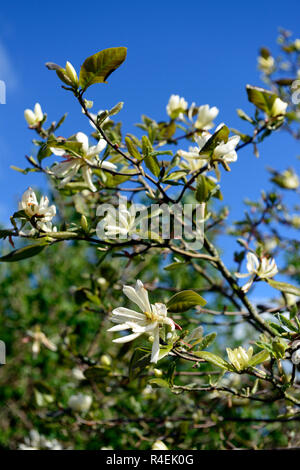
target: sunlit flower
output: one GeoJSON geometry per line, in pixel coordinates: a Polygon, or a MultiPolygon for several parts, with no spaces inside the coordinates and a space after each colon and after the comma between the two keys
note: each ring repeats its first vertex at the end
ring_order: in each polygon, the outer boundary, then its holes
{"type": "Polygon", "coordinates": [[[240,346],[240,347],[234,349],[226,348],[227,353],[229,361],[234,366],[237,371],[241,371],[248,367],[249,361],[251,360],[253,353],[253,348],[251,347],[250,346],[247,352],[244,348],[240,346]]]}
{"type": "MultiPolygon", "coordinates": [[[[28,188],[23,194],[22,199],[19,203],[19,210],[23,210],[29,218],[35,218],[35,223],[37,228],[46,232],[57,231],[52,226],[52,220],[56,213],[56,209],[55,205],[49,206],[49,200],[47,196],[42,196],[39,203],[35,193],[32,188],[28,188]]],[[[30,228],[29,230],[23,229],[22,234],[29,235],[33,235],[35,230],[34,228],[30,228]]]]}
{"type": "Polygon", "coordinates": [[[227,163],[233,162],[237,160],[237,154],[235,149],[238,144],[240,140],[240,136],[233,136],[228,139],[227,143],[221,143],[216,146],[212,153],[204,154],[200,154],[208,140],[212,137],[208,132],[199,136],[195,134],[194,138],[198,146],[199,147],[190,147],[188,152],[181,150],[177,152],[178,155],[188,160],[189,163],[191,160],[200,160],[200,162],[197,166],[197,162],[191,162],[195,167],[201,168],[203,165],[203,161],[208,159],[217,160],[215,159],[222,160],[227,163]]]}
{"type": "Polygon", "coordinates": [[[298,188],[300,183],[299,180],[297,173],[292,169],[288,169],[280,173],[276,173],[272,179],[271,180],[281,187],[285,189],[296,189],[298,188]]]}
{"type": "Polygon", "coordinates": [[[48,439],[44,436],[40,434],[37,430],[33,429],[29,432],[29,436],[25,437],[24,441],[25,442],[19,445],[19,450],[62,450],[63,448],[61,444],[55,439],[48,439]]]}
{"type": "Polygon", "coordinates": [[[171,95],[171,96],[167,105],[166,109],[167,113],[170,117],[172,119],[180,118],[182,114],[183,113],[187,110],[188,104],[185,100],[185,99],[181,97],[178,95],[171,95]]]}
{"type": "Polygon", "coordinates": [[[277,97],[274,102],[271,109],[270,114],[271,117],[274,117],[279,116],[283,118],[286,112],[286,109],[288,105],[289,104],[283,101],[279,98],[277,97]]]}
{"type": "Polygon", "coordinates": [[[249,290],[256,276],[260,277],[261,279],[265,279],[270,278],[274,276],[278,273],[278,269],[274,258],[267,259],[265,256],[260,261],[254,253],[248,251],[247,256],[247,267],[248,273],[244,274],[236,273],[236,277],[240,278],[244,278],[250,276],[250,280],[241,288],[245,293],[249,290]]]}
{"type": "Polygon", "coordinates": [[[46,335],[38,328],[34,331],[31,330],[27,331],[27,335],[33,340],[32,347],[32,352],[34,357],[35,357],[39,354],[41,347],[41,345],[45,346],[46,348],[52,351],[56,351],[57,349],[56,345],[46,337],[46,335]]]}
{"type": "Polygon", "coordinates": [[[68,406],[73,410],[79,412],[88,412],[91,406],[92,402],[92,397],[89,395],[81,393],[77,393],[79,394],[73,395],[71,396],[68,401],[68,406]]]}
{"type": "Polygon", "coordinates": [[[273,57],[271,56],[266,57],[260,56],[259,56],[257,60],[258,60],[258,68],[267,74],[271,74],[272,73],[274,69],[275,61],[273,57]]]}
{"type": "Polygon", "coordinates": [[[159,440],[158,440],[154,442],[152,446],[152,450],[168,450],[168,448],[164,443],[163,441],[159,440]]]}
{"type": "Polygon", "coordinates": [[[152,347],[151,362],[154,363],[158,362],[160,348],[159,344],[160,340],[160,327],[167,324],[173,332],[175,328],[174,321],[167,317],[167,307],[161,303],[150,304],[147,290],[144,287],[143,283],[138,279],[135,288],[124,285],[123,290],[124,294],[139,307],[142,313],[137,312],[128,308],[120,307],[113,310],[111,318],[112,322],[117,323],[117,325],[109,329],[111,332],[127,330],[131,330],[133,334],[125,335],[112,341],[118,343],[123,343],[131,341],[143,334],[147,333],[154,337],[152,347]]]}
{"type": "Polygon", "coordinates": [[[99,153],[103,151],[107,144],[107,143],[104,139],[100,139],[97,144],[93,146],[89,146],[88,136],[81,132],[78,132],[75,137],[76,141],[81,143],[81,158],[72,156],[66,153],[64,149],[51,148],[51,150],[54,154],[66,158],[63,162],[56,164],[52,167],[52,171],[57,178],[63,178],[58,187],[64,187],[78,172],[81,168],[84,180],[92,192],[98,191],[92,181],[92,169],[88,164],[94,165],[99,167],[99,169],[116,170],[117,168],[115,164],[105,161],[102,162],[99,158],[99,153]]]}
{"type": "Polygon", "coordinates": [[[34,107],[34,110],[28,109],[27,108],[24,112],[24,116],[29,126],[32,127],[36,126],[42,121],[44,116],[40,105],[39,103],[36,103],[34,107]]]}
{"type": "Polygon", "coordinates": [[[213,121],[219,113],[219,109],[216,107],[212,107],[210,108],[207,104],[199,107],[197,116],[196,121],[194,125],[197,129],[208,130],[215,126],[214,125],[213,121]]]}

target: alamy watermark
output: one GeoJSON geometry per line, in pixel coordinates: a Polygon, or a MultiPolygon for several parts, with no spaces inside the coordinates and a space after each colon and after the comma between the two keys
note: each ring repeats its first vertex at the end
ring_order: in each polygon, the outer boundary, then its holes
{"type": "Polygon", "coordinates": [[[0,80],[0,104],[6,104],[6,85],[4,81],[2,80],[0,80]]]}
{"type": "Polygon", "coordinates": [[[129,203],[126,197],[122,196],[116,199],[115,204],[103,204],[97,208],[96,215],[101,218],[97,225],[96,231],[98,239],[117,239],[121,241],[132,239],[144,239],[155,241],[172,240],[183,240],[189,249],[199,250],[203,247],[204,233],[205,211],[205,203],[183,204],[178,203],[174,204],[152,204],[149,206],[139,203],[129,203]]]}

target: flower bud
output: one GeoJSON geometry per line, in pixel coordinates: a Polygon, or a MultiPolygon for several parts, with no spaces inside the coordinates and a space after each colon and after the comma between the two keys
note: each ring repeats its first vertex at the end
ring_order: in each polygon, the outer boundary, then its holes
{"type": "Polygon", "coordinates": [[[285,115],[288,104],[277,97],[275,100],[271,109],[270,116],[273,117],[279,116],[281,115],[285,115]]]}
{"type": "Polygon", "coordinates": [[[79,83],[77,74],[75,69],[72,64],[68,61],[67,60],[65,68],[65,72],[67,76],[71,81],[74,86],[78,87],[78,83],[79,83]]]}
{"type": "Polygon", "coordinates": [[[88,395],[80,393],[79,394],[71,396],[68,401],[68,406],[73,410],[79,412],[88,412],[92,403],[92,397],[88,395]]]}
{"type": "Polygon", "coordinates": [[[84,231],[84,232],[88,233],[89,229],[87,219],[84,214],[83,216],[82,214],[81,219],[81,226],[84,231]]]}
{"type": "Polygon", "coordinates": [[[109,356],[105,354],[101,356],[100,361],[101,365],[106,366],[110,366],[112,361],[111,360],[110,356],[109,356]]]}
{"type": "Polygon", "coordinates": [[[167,446],[162,442],[164,441],[158,440],[152,445],[152,450],[168,450],[167,446]]]}
{"type": "Polygon", "coordinates": [[[158,378],[163,376],[163,372],[159,369],[156,369],[155,367],[154,372],[155,377],[159,377],[158,378]]]}

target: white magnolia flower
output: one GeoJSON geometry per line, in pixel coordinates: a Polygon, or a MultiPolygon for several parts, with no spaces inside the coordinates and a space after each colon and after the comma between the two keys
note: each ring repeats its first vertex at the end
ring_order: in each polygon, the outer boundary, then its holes
{"type": "Polygon", "coordinates": [[[55,439],[48,439],[44,436],[40,434],[37,430],[34,429],[29,432],[29,436],[25,437],[24,441],[25,442],[19,445],[19,450],[62,450],[63,448],[61,444],[55,439]]]}
{"type": "Polygon", "coordinates": [[[68,406],[73,410],[79,412],[88,412],[91,406],[92,402],[92,396],[81,393],[76,394],[78,395],[73,395],[69,398],[68,402],[68,406]]]}
{"type": "Polygon", "coordinates": [[[233,162],[237,160],[237,154],[235,149],[238,144],[240,140],[240,136],[233,136],[228,139],[227,143],[221,143],[216,146],[214,150],[212,155],[207,154],[199,155],[208,140],[210,139],[211,135],[207,133],[200,136],[195,135],[194,138],[198,146],[199,147],[190,147],[188,152],[181,150],[177,152],[178,155],[186,159],[197,169],[201,168],[203,165],[203,161],[210,158],[213,160],[217,159],[222,160],[227,163],[233,162]],[[200,160],[200,163],[194,162],[190,160],[200,160]]]}
{"type": "Polygon", "coordinates": [[[188,151],[180,150],[176,153],[183,158],[179,165],[181,167],[193,171],[197,171],[205,165],[206,161],[206,157],[199,154],[201,150],[204,146],[211,136],[209,133],[204,133],[200,136],[195,135],[194,138],[198,146],[190,146],[188,151]]]}
{"type": "Polygon", "coordinates": [[[299,183],[299,178],[297,174],[293,169],[288,169],[286,170],[285,170],[281,173],[275,174],[275,175],[272,179],[272,181],[279,185],[281,187],[287,189],[296,189],[299,187],[300,181],[299,183]]]}
{"type": "Polygon", "coordinates": [[[46,347],[48,349],[52,351],[56,351],[57,349],[56,345],[46,337],[46,336],[43,332],[38,329],[34,331],[31,330],[27,331],[27,335],[33,339],[32,350],[33,356],[35,357],[39,354],[41,346],[42,345],[46,347]]]}
{"type": "Polygon", "coordinates": [[[262,279],[270,278],[274,276],[278,273],[278,269],[274,258],[267,259],[265,256],[260,261],[254,253],[249,252],[247,255],[247,267],[248,273],[244,274],[236,273],[236,277],[240,278],[244,278],[250,276],[250,280],[242,287],[243,292],[248,292],[256,276],[260,277],[262,279]]]}
{"type": "MultiPolygon", "coordinates": [[[[32,188],[28,188],[23,194],[22,199],[19,203],[19,210],[23,210],[29,218],[35,217],[36,223],[37,228],[46,232],[56,231],[56,228],[52,227],[52,220],[56,213],[56,206],[54,205],[49,206],[49,200],[47,196],[42,196],[39,203],[35,193],[32,188]]],[[[20,234],[30,236],[34,235],[35,231],[36,230],[32,228],[28,229],[23,229],[20,234]]]]}
{"type": "Polygon", "coordinates": [[[131,341],[143,334],[147,333],[154,337],[152,347],[151,362],[156,363],[159,358],[159,353],[160,349],[159,345],[160,335],[160,327],[167,324],[174,332],[175,326],[173,320],[167,317],[167,307],[161,303],[150,304],[147,290],[144,287],[143,283],[138,279],[135,288],[124,285],[123,290],[124,294],[132,301],[138,305],[142,313],[126,308],[120,307],[113,310],[111,318],[112,323],[113,322],[118,324],[107,331],[111,332],[127,330],[131,330],[133,334],[125,335],[112,341],[118,343],[123,343],[131,341]]]}
{"type": "Polygon", "coordinates": [[[87,378],[84,375],[82,370],[78,367],[74,367],[71,372],[73,378],[79,381],[85,380],[87,378]]]}
{"type": "Polygon", "coordinates": [[[183,113],[187,110],[188,105],[189,104],[185,101],[186,100],[178,95],[171,95],[171,96],[167,105],[166,110],[171,119],[181,118],[183,113]]]}
{"type": "Polygon", "coordinates": [[[34,107],[34,110],[28,109],[27,108],[24,112],[24,116],[28,124],[28,125],[32,127],[37,125],[42,121],[44,116],[40,105],[39,103],[36,103],[34,107]]]}
{"type": "Polygon", "coordinates": [[[198,113],[196,121],[194,125],[197,129],[208,130],[215,126],[214,125],[213,121],[219,113],[219,109],[216,107],[212,107],[210,108],[208,104],[204,105],[203,105],[198,108],[198,113]]]}
{"type": "Polygon", "coordinates": [[[271,56],[267,57],[267,58],[260,56],[259,56],[257,60],[258,60],[258,68],[264,72],[264,73],[268,74],[272,73],[274,69],[275,61],[273,57],[271,56]]]}
{"type": "Polygon", "coordinates": [[[144,207],[138,204],[132,204],[128,209],[126,204],[120,204],[119,208],[117,209],[112,208],[102,220],[97,224],[97,234],[98,238],[110,238],[114,239],[118,238],[122,239],[133,238],[135,239],[142,236],[147,230],[148,224],[148,214],[144,207]]]}
{"type": "Polygon", "coordinates": [[[163,441],[159,440],[157,440],[157,441],[153,443],[152,448],[152,450],[168,450],[168,448],[164,443],[163,441]]]}
{"type": "Polygon", "coordinates": [[[235,367],[237,371],[241,371],[248,367],[249,361],[251,360],[253,353],[253,348],[251,347],[250,346],[247,352],[243,347],[239,347],[234,349],[226,348],[228,358],[231,364],[235,367]]]}
{"type": "Polygon", "coordinates": [[[116,165],[106,161],[101,162],[99,158],[99,153],[103,151],[107,144],[107,143],[104,139],[100,139],[97,144],[93,146],[89,146],[88,136],[82,132],[78,132],[75,137],[76,141],[81,143],[81,154],[82,158],[76,157],[66,154],[66,151],[62,149],[51,148],[51,151],[56,155],[64,157],[64,161],[55,165],[52,169],[55,176],[59,178],[63,178],[58,187],[64,187],[78,172],[81,168],[85,182],[92,192],[98,191],[92,181],[92,169],[85,160],[88,160],[89,164],[95,165],[102,169],[113,170],[117,169],[116,165]]]}
{"type": "Polygon", "coordinates": [[[288,104],[277,97],[274,102],[271,109],[270,114],[271,117],[281,116],[283,118],[284,114],[285,115],[288,104]]]}
{"type": "Polygon", "coordinates": [[[238,144],[240,140],[240,136],[233,136],[228,139],[227,143],[221,143],[215,147],[213,154],[213,159],[215,158],[224,160],[227,163],[235,162],[237,159],[237,154],[235,150],[235,149],[238,144]]]}

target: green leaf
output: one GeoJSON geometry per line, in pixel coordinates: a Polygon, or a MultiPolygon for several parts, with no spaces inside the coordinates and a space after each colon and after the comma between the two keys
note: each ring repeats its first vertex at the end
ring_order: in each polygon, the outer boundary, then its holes
{"type": "Polygon", "coordinates": [[[102,383],[103,381],[103,377],[107,376],[110,371],[110,369],[109,367],[99,366],[92,366],[94,367],[90,367],[84,371],[84,376],[89,380],[102,383]]]}
{"type": "Polygon", "coordinates": [[[129,154],[138,160],[141,160],[142,158],[142,157],[139,151],[134,143],[130,138],[130,137],[125,136],[125,141],[129,154]]]}
{"type": "Polygon", "coordinates": [[[249,362],[249,366],[253,367],[259,364],[268,360],[270,356],[268,351],[264,350],[254,355],[249,362]]]}
{"type": "Polygon", "coordinates": [[[227,144],[229,133],[229,128],[225,125],[223,125],[219,130],[212,135],[201,150],[199,154],[200,155],[205,155],[210,154],[215,150],[216,146],[223,142],[227,144]]]}
{"type": "Polygon", "coordinates": [[[87,58],[84,62],[80,69],[79,84],[84,91],[90,86],[97,83],[106,83],[106,80],[112,72],[116,70],[126,59],[127,49],[126,47],[116,47],[114,48],[109,48],[101,51],[87,58]]]}
{"type": "Polygon", "coordinates": [[[156,385],[161,388],[170,388],[170,384],[166,380],[159,378],[154,378],[150,380],[149,379],[149,384],[154,385],[156,385]]]}
{"type": "Polygon", "coordinates": [[[204,337],[198,340],[193,343],[193,348],[197,345],[200,350],[205,349],[211,344],[212,344],[215,339],[217,335],[214,331],[213,333],[208,334],[204,337]]]}
{"type": "Polygon", "coordinates": [[[291,294],[296,296],[300,296],[300,288],[287,283],[283,282],[276,281],[271,279],[267,279],[267,283],[272,287],[273,287],[278,290],[287,294],[291,294]]]}
{"type": "Polygon", "coordinates": [[[136,348],[131,358],[129,366],[129,380],[131,381],[138,377],[145,369],[150,363],[151,355],[151,351],[148,350],[143,348],[136,348]]]}
{"type": "Polygon", "coordinates": [[[232,370],[232,366],[226,361],[219,356],[216,355],[212,353],[205,351],[198,351],[193,353],[195,355],[204,360],[217,366],[222,369],[227,370],[232,370]]]}
{"type": "Polygon", "coordinates": [[[13,262],[18,261],[29,258],[35,256],[41,252],[47,245],[45,244],[41,244],[39,245],[31,245],[15,250],[4,256],[0,257],[0,262],[13,262]]]}
{"type": "Polygon", "coordinates": [[[179,267],[185,266],[186,264],[186,262],[176,262],[172,263],[164,268],[164,270],[169,271],[175,270],[179,267]]]}
{"type": "Polygon", "coordinates": [[[272,107],[277,96],[276,94],[268,90],[262,88],[249,85],[246,86],[246,87],[248,98],[248,100],[252,103],[258,108],[267,113],[269,113],[272,107]]]}
{"type": "Polygon", "coordinates": [[[289,320],[285,317],[283,316],[285,315],[280,315],[280,321],[291,331],[298,332],[298,328],[289,320]]]}
{"type": "Polygon", "coordinates": [[[207,303],[200,295],[195,292],[191,290],[187,290],[177,293],[168,300],[167,306],[168,310],[174,313],[187,311],[187,310],[198,305],[203,306],[207,303]]]}
{"type": "Polygon", "coordinates": [[[237,111],[238,116],[242,119],[251,123],[254,123],[254,120],[249,116],[241,109],[237,109],[236,111],[237,111]]]}

